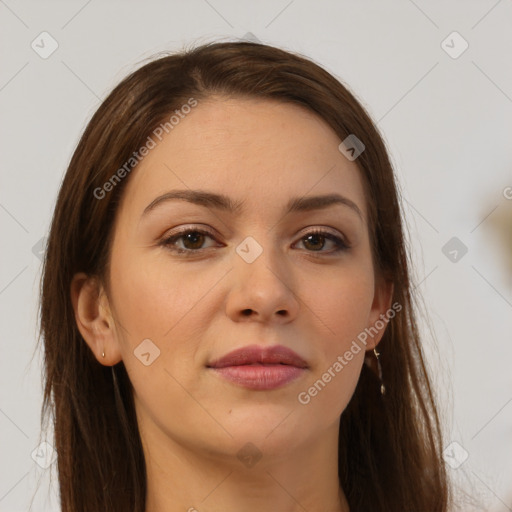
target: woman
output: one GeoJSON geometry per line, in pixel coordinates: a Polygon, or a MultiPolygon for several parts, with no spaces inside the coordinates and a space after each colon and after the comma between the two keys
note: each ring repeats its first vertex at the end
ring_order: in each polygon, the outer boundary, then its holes
{"type": "Polygon", "coordinates": [[[95,511],[330,511],[447,511],[448,493],[439,420],[420,345],[394,175],[382,139],[362,106],[338,80],[307,58],[265,45],[245,42],[209,44],[150,62],[123,80],[99,107],[86,129],[71,160],[58,197],[47,248],[41,294],[41,331],[44,339],[46,382],[43,415],[53,409],[62,512],[95,511]]]}

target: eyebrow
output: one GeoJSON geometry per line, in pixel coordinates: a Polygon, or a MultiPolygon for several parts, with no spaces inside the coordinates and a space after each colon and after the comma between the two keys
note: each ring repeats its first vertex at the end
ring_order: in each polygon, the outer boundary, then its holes
{"type": "MultiPolygon", "coordinates": [[[[209,208],[226,211],[233,214],[241,213],[244,201],[234,201],[226,195],[199,190],[173,190],[157,197],[144,209],[142,216],[144,216],[154,209],[159,205],[172,200],[181,200],[209,208]]],[[[357,205],[349,199],[336,193],[322,195],[298,197],[290,199],[286,207],[285,213],[305,212],[315,210],[324,209],[333,205],[342,205],[348,207],[354,212],[363,220],[363,216],[361,211],[357,205]]]]}

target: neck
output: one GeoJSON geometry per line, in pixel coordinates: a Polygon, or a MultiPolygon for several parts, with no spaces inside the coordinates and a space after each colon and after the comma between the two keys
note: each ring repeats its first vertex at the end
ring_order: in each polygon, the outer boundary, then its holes
{"type": "Polygon", "coordinates": [[[234,455],[214,454],[188,446],[171,439],[153,424],[145,425],[141,432],[147,471],[147,489],[146,512],[184,512],[229,511],[260,512],[264,510],[278,510],[282,512],[350,512],[344,493],[339,484],[337,464],[338,460],[338,433],[339,425],[337,421],[328,431],[316,436],[314,440],[274,457],[270,447],[261,446],[261,450],[248,444],[241,444],[242,449],[233,449],[234,455]]]}

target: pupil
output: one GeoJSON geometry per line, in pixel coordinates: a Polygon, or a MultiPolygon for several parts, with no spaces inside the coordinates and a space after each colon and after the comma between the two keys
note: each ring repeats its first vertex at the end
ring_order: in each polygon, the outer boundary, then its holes
{"type": "MultiPolygon", "coordinates": [[[[323,237],[322,235],[314,234],[310,234],[312,235],[308,235],[306,238],[307,243],[309,244],[309,240],[313,239],[314,240],[323,239],[323,237]]],[[[313,241],[313,245],[318,245],[320,246],[316,248],[322,248],[323,244],[324,243],[315,244],[313,241]]]]}
{"type": "Polygon", "coordinates": [[[203,235],[202,234],[197,232],[192,232],[194,233],[188,233],[185,237],[184,242],[185,246],[189,246],[188,242],[192,243],[193,247],[187,247],[190,248],[199,248],[202,244],[202,239],[203,235]],[[198,239],[200,243],[198,245],[197,243],[198,239]]]}

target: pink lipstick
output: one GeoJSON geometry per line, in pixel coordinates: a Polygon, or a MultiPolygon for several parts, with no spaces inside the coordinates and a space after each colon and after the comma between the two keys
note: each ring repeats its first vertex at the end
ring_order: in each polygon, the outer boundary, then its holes
{"type": "Polygon", "coordinates": [[[308,368],[306,361],[289,348],[279,345],[268,347],[262,347],[255,345],[250,345],[233,351],[206,365],[227,380],[246,388],[256,390],[270,390],[280,388],[303,375],[308,368]]]}

